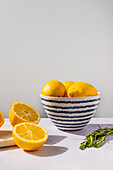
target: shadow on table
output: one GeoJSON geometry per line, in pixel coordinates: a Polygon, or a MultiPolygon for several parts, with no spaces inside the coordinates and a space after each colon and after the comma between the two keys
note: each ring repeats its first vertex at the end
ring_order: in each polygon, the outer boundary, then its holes
{"type": "Polygon", "coordinates": [[[42,157],[48,157],[62,154],[68,150],[68,148],[67,147],[55,146],[43,146],[43,147],[35,151],[30,152],[24,151],[27,153],[35,156],[42,157]]]}
{"type": "Polygon", "coordinates": [[[99,127],[100,126],[102,128],[109,127],[109,128],[113,127],[113,124],[89,124],[81,130],[77,131],[66,131],[64,132],[69,133],[82,136],[87,136],[87,135],[92,133],[94,131],[98,129],[99,127]],[[99,126],[98,126],[98,125],[99,125],[99,126]]]}
{"type": "Polygon", "coordinates": [[[100,146],[101,147],[107,143],[109,143],[109,141],[113,141],[113,134],[111,134],[107,136],[105,140],[100,146]]]}
{"type": "Polygon", "coordinates": [[[48,139],[46,143],[46,144],[53,145],[65,139],[66,137],[67,136],[54,135],[49,135],[48,139]]]}
{"type": "Polygon", "coordinates": [[[68,149],[67,147],[57,146],[50,146],[56,144],[65,139],[66,137],[67,136],[55,135],[49,135],[48,139],[45,145],[41,148],[35,151],[33,151],[29,152],[25,151],[26,152],[29,154],[41,157],[48,157],[58,155],[63,153],[67,151],[68,149]]]}
{"type": "Polygon", "coordinates": [[[5,151],[17,149],[19,148],[16,146],[6,146],[8,147],[4,147],[0,148],[0,153],[1,151],[5,151]]]}

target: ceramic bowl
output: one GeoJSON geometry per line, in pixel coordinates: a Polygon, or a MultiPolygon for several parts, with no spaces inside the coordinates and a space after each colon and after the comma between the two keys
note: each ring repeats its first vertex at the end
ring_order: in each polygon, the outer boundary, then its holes
{"type": "Polygon", "coordinates": [[[40,95],[41,101],[44,109],[47,114],[47,115],[56,127],[61,130],[80,130],[84,128],[88,123],[93,116],[96,111],[100,101],[100,93],[97,93],[99,94],[95,96],[83,97],[74,97],[70,98],[66,97],[59,97],[45,96],[41,94],[40,95]]]}

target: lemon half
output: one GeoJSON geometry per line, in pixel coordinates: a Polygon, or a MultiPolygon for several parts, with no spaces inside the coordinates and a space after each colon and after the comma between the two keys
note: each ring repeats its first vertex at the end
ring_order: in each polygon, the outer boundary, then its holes
{"type": "Polygon", "coordinates": [[[24,122],[32,122],[38,124],[40,120],[40,116],[38,112],[32,107],[24,103],[18,102],[16,102],[12,104],[9,111],[9,120],[13,127],[15,124],[16,124],[24,122]]]}
{"type": "Polygon", "coordinates": [[[0,128],[4,123],[4,117],[2,113],[0,111],[0,128]]]}
{"type": "Polygon", "coordinates": [[[35,150],[43,146],[47,140],[48,138],[48,133],[46,129],[40,126],[33,123],[27,122],[26,123],[22,123],[18,124],[13,127],[13,132],[12,132],[14,140],[14,141],[18,147],[22,148],[24,150],[30,151],[35,150]]]}

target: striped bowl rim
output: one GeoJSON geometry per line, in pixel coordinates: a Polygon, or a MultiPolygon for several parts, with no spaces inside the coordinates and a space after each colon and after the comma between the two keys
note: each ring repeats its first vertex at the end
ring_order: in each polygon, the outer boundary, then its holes
{"type": "Polygon", "coordinates": [[[93,98],[93,99],[100,98],[101,98],[101,94],[102,93],[98,92],[98,95],[93,96],[81,97],[70,97],[72,98],[66,97],[59,97],[47,96],[40,94],[40,98],[43,99],[43,98],[46,99],[54,100],[63,101],[73,101],[77,100],[75,101],[80,100],[89,100],[93,98]]]}

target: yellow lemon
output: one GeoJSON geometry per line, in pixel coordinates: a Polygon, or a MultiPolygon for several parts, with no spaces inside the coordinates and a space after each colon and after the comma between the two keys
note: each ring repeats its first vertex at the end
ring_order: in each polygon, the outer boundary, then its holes
{"type": "Polygon", "coordinates": [[[2,113],[0,111],[0,128],[4,123],[4,117],[2,113]]]}
{"type": "Polygon", "coordinates": [[[88,83],[82,82],[78,82],[73,84],[72,84],[68,90],[68,97],[80,97],[93,96],[98,95],[98,93],[95,87],[88,83]]]}
{"type": "Polygon", "coordinates": [[[49,81],[42,87],[41,94],[47,96],[62,97],[64,97],[66,92],[66,88],[65,88],[64,84],[57,80],[53,80],[49,81]]]}
{"type": "Polygon", "coordinates": [[[72,81],[64,81],[63,83],[66,89],[66,96],[67,98],[67,93],[70,86],[74,83],[76,82],[72,81]]]}
{"type": "Polygon", "coordinates": [[[32,107],[24,103],[18,102],[16,102],[12,104],[9,111],[9,120],[13,127],[15,124],[16,124],[24,122],[32,122],[38,124],[40,120],[40,116],[38,112],[32,107]]]}
{"type": "Polygon", "coordinates": [[[47,140],[48,136],[48,133],[46,129],[40,126],[33,123],[27,122],[25,123],[20,123],[14,126],[13,128],[13,132],[12,132],[14,140],[17,146],[23,149],[23,150],[27,150],[30,151],[35,150],[43,146],[47,140]]]}

